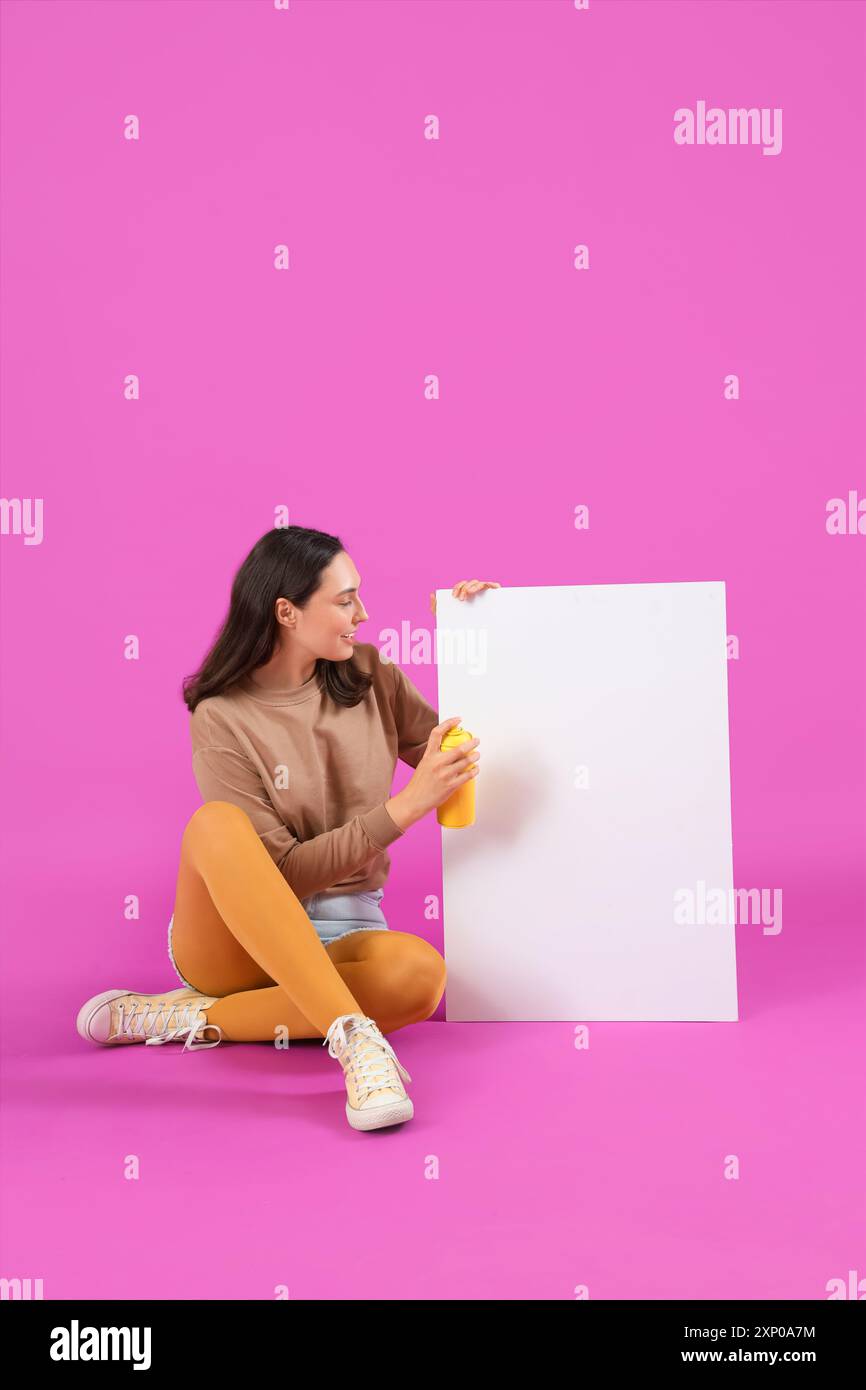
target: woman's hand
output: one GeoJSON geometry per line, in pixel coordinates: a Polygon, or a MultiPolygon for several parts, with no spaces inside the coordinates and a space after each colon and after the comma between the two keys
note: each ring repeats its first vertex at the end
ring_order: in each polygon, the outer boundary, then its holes
{"type": "Polygon", "coordinates": [[[396,796],[385,803],[386,808],[396,823],[404,830],[436,807],[440,806],[458,787],[478,774],[479,753],[473,751],[480,741],[478,736],[452,749],[441,750],[440,744],[447,732],[461,723],[461,717],[452,717],[435,726],[430,733],[427,746],[409,782],[396,796]]]}
{"type": "MultiPolygon", "coordinates": [[[[452,587],[452,594],[459,599],[465,599],[485,589],[503,587],[498,582],[473,580],[471,581],[461,581],[452,587]]],[[[430,597],[432,613],[436,614],[436,591],[431,591],[430,597]]]]}

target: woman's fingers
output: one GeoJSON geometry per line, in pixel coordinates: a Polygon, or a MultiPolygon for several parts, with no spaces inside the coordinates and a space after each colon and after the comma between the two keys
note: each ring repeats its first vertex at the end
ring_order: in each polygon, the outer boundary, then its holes
{"type": "Polygon", "coordinates": [[[454,596],[460,599],[464,599],[487,588],[497,588],[502,587],[500,583],[493,581],[482,581],[474,579],[469,581],[460,581],[453,587],[452,592],[454,596]]]}
{"type": "MultiPolygon", "coordinates": [[[[474,580],[460,581],[452,587],[452,595],[458,599],[463,600],[487,588],[499,588],[503,586],[498,582],[474,580]]],[[[435,614],[437,610],[436,603],[436,591],[430,591],[430,603],[431,611],[435,614]]]]}

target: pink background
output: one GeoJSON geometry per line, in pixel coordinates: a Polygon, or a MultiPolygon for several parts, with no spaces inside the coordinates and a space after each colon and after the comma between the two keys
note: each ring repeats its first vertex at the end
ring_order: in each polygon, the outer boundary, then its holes
{"type": "MultiPolygon", "coordinates": [[[[293,1298],[571,1298],[580,1284],[596,1299],[827,1298],[827,1280],[866,1274],[863,1234],[864,537],[827,535],[826,502],[866,486],[864,471],[864,6],[859,3],[613,3],[337,0],[168,3],[3,3],[3,496],[44,498],[43,543],[3,535],[3,1276],[43,1278],[45,1297],[265,1298],[286,1283],[293,1298]],[[574,1050],[572,1024],[420,1024],[391,1038],[412,1076],[416,1118],[402,1129],[357,1136],[345,1123],[342,1073],[322,1049],[231,1045],[181,1057],[179,1048],[96,1049],[74,1034],[78,1005],[101,988],[172,988],[165,943],[182,828],[198,803],[180,680],[195,669],[224,615],[233,572],[284,503],[292,521],[339,534],[361,573],[369,642],[405,621],[430,629],[429,591],[475,577],[518,585],[723,579],[740,658],[729,662],[735,882],[784,890],[782,934],[738,927],[739,1024],[592,1024],[589,1051],[574,1050]],[[697,104],[783,108],[783,148],[675,146],[673,111],[697,104]],[[125,894],[141,895],[142,920],[123,920],[125,894]],[[123,399],[126,374],[140,374],[141,400],[123,399]],[[426,374],[440,374],[441,400],[423,398],[426,374]],[[723,399],[726,374],[740,375],[741,400],[723,399]],[[577,243],[590,246],[590,271],[572,268],[577,243]],[[276,244],[289,245],[291,270],[272,268],[276,244]],[[141,660],[123,660],[127,634],[139,635],[141,660]],[[121,136],[128,114],[141,118],[139,142],[121,136]],[[140,1156],[140,1180],[123,1178],[125,1155],[140,1156]],[[589,504],[590,530],[573,529],[577,504],[589,504]],[[422,138],[428,115],[441,118],[440,140],[422,138]],[[740,1180],[724,1179],[729,1154],[740,1160],[740,1180]]],[[[442,943],[441,923],[423,919],[424,895],[441,892],[439,833],[432,816],[398,843],[383,905],[391,925],[442,943]]],[[[436,669],[403,666],[436,705],[436,669]]],[[[527,950],[543,950],[543,922],[526,922],[527,950]]]]}

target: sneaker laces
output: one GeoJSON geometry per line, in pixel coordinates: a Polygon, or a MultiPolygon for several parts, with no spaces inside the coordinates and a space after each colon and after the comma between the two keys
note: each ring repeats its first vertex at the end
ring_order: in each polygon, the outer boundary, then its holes
{"type": "Polygon", "coordinates": [[[146,1038],[146,1045],[153,1044],[159,1045],[178,1040],[188,1034],[183,1051],[216,1046],[222,1039],[222,1029],[217,1025],[208,1023],[202,1012],[201,1003],[195,998],[171,1002],[161,1000],[157,1005],[139,1002],[128,1006],[121,1000],[118,1005],[119,1021],[118,1034],[125,1034],[130,1037],[147,1032],[161,1023],[160,1031],[146,1038]],[[214,1029],[219,1033],[219,1037],[209,1042],[203,1040],[204,1031],[209,1028],[214,1029]]]}
{"type": "Polygon", "coordinates": [[[343,1015],[333,1021],[322,1045],[328,1044],[329,1055],[343,1062],[343,1056],[348,1049],[350,1058],[347,1069],[351,1071],[360,1100],[365,1100],[377,1090],[394,1089],[393,1069],[395,1065],[404,1081],[411,1081],[411,1076],[398,1060],[392,1046],[382,1034],[374,1020],[358,1015],[343,1015]]]}

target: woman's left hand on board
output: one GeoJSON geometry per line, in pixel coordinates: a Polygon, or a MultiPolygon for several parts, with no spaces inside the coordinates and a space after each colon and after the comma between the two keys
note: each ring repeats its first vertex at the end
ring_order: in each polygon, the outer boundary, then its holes
{"type": "MultiPolygon", "coordinates": [[[[485,589],[502,587],[500,583],[493,581],[486,581],[473,580],[469,581],[460,581],[452,587],[452,594],[459,599],[464,600],[485,589]]],[[[432,613],[436,614],[436,591],[431,591],[430,597],[432,613]]]]}

